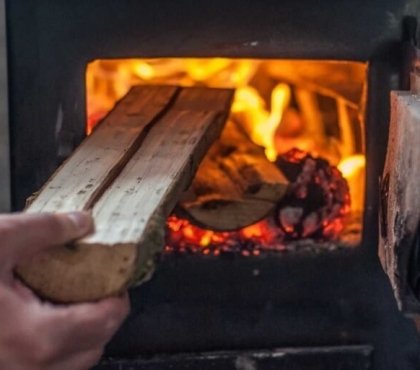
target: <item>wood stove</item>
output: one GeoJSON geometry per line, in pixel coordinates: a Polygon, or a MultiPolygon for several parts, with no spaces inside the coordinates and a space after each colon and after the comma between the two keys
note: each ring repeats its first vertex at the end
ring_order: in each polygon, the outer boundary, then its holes
{"type": "Polygon", "coordinates": [[[152,279],[131,292],[132,312],[126,323],[106,349],[106,359],[97,369],[167,369],[171,368],[296,369],[416,369],[420,363],[418,337],[413,323],[398,313],[391,290],[377,259],[379,180],[386,151],[389,120],[389,92],[394,89],[407,89],[408,57],[403,48],[416,42],[416,29],[412,26],[420,11],[416,2],[391,0],[326,2],[316,6],[309,1],[264,2],[216,1],[207,4],[186,0],[176,2],[115,0],[82,2],[13,0],[6,2],[10,158],[3,166],[10,166],[11,198],[5,193],[5,208],[9,201],[14,209],[21,209],[26,199],[74,149],[86,135],[86,72],[95,61],[115,59],[208,58],[239,58],[263,62],[283,61],[283,68],[291,60],[331,61],[348,64],[354,63],[366,69],[365,105],[362,111],[364,125],[359,133],[363,143],[359,143],[360,153],[366,156],[366,189],[363,204],[363,231],[361,240],[354,248],[313,248],[284,253],[272,251],[250,256],[233,253],[214,255],[168,253],[163,256],[152,279]]]}

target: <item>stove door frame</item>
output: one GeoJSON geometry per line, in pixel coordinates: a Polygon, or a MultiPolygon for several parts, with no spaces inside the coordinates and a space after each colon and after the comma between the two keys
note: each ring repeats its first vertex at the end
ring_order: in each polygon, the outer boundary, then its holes
{"type": "Polygon", "coordinates": [[[6,212],[11,210],[11,188],[10,165],[10,154],[9,131],[9,118],[8,95],[8,82],[7,59],[7,45],[6,22],[6,13],[5,0],[0,0],[0,175],[0,212],[6,212]]]}

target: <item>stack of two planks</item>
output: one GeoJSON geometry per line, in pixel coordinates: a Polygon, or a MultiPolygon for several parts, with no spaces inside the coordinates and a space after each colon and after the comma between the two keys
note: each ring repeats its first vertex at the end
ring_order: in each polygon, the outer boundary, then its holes
{"type": "MultiPolygon", "coordinates": [[[[25,282],[42,296],[58,302],[78,302],[95,300],[118,293],[128,286],[145,278],[153,270],[155,255],[164,247],[165,220],[175,206],[182,192],[188,188],[201,161],[209,148],[222,132],[230,107],[233,95],[233,90],[196,87],[184,88],[172,86],[135,86],[115,107],[94,131],[53,175],[31,202],[25,211],[31,213],[48,212],[91,211],[95,222],[95,232],[69,246],[56,248],[34,258],[18,268],[18,273],[25,282]]],[[[249,171],[250,150],[248,145],[235,157],[242,165],[240,172],[253,174],[243,176],[239,192],[234,190],[230,184],[230,194],[242,199],[249,191],[251,205],[258,208],[258,198],[263,201],[264,209],[257,212],[267,212],[267,201],[274,203],[285,191],[285,180],[281,175],[273,178],[262,174],[268,161],[264,161],[260,171],[249,171]]],[[[183,203],[185,209],[200,219],[219,220],[203,211],[203,199],[183,203]]],[[[217,160],[209,152],[209,158],[203,164],[204,172],[197,180],[205,178],[206,167],[212,167],[217,160]]],[[[251,220],[242,220],[233,224],[237,227],[251,220]]],[[[216,187],[217,179],[213,179],[210,194],[216,187]]],[[[233,140],[230,133],[226,140],[233,140]]],[[[236,204],[235,201],[221,204],[236,204]]],[[[255,219],[252,211],[248,214],[255,219]]],[[[218,166],[219,170],[228,167],[218,166]]]]}

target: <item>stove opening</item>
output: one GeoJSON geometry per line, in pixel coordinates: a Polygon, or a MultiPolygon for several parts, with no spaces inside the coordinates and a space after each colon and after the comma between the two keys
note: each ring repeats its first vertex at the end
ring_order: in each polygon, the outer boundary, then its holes
{"type": "Polygon", "coordinates": [[[88,135],[100,120],[134,84],[196,85],[236,89],[234,100],[226,127],[219,142],[215,143],[200,167],[193,183],[172,215],[167,220],[166,253],[197,253],[216,256],[222,253],[239,253],[246,256],[257,255],[269,251],[329,250],[358,246],[361,240],[365,187],[365,157],[364,118],[367,83],[367,63],[345,61],[225,59],[221,58],[193,59],[189,58],[95,60],[88,65],[86,75],[88,121],[86,128],[88,135]],[[258,212],[265,208],[257,201],[249,202],[248,194],[263,193],[264,181],[248,183],[249,189],[244,191],[232,172],[267,173],[272,167],[288,180],[283,196],[260,217],[258,212]],[[231,221],[246,214],[254,222],[232,229],[236,222],[223,222],[225,216],[231,221]],[[233,163],[243,163],[243,159],[225,163],[225,158],[246,156],[246,163],[240,168],[231,169],[233,163]],[[193,217],[192,207],[197,210],[198,219],[193,217]],[[249,144],[242,145],[242,140],[249,140],[249,144]],[[237,134],[246,139],[236,140],[237,134]],[[218,145],[222,150],[213,149],[218,145]]]}

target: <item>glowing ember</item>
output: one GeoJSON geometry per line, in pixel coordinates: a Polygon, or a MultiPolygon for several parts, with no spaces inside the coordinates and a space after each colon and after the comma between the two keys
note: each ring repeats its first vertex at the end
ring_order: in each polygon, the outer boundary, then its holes
{"type": "Polygon", "coordinates": [[[167,227],[166,252],[185,252],[218,255],[221,253],[240,253],[244,255],[259,255],[262,250],[272,250],[279,251],[284,250],[284,245],[281,230],[272,223],[268,219],[234,232],[215,232],[210,230],[206,230],[192,224],[186,220],[173,215],[168,218],[167,227]]]}
{"type": "Polygon", "coordinates": [[[279,205],[275,215],[271,215],[258,223],[234,232],[218,232],[207,230],[191,224],[188,220],[172,215],[167,222],[167,229],[166,252],[185,252],[209,254],[217,255],[228,252],[240,253],[244,255],[257,255],[264,251],[283,251],[287,242],[310,238],[315,241],[334,240],[338,238],[344,226],[344,217],[348,214],[350,207],[350,197],[347,183],[337,168],[329,165],[324,159],[316,158],[296,148],[278,157],[276,164],[280,167],[291,182],[290,189],[279,205]]]}
{"type": "Polygon", "coordinates": [[[284,231],[286,240],[296,240],[302,238],[325,239],[337,239],[344,227],[344,216],[350,212],[350,194],[347,182],[337,168],[331,165],[324,159],[314,157],[296,148],[278,157],[276,162],[291,183],[288,193],[282,200],[278,208],[276,217],[280,228],[284,231]]]}

